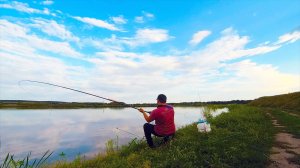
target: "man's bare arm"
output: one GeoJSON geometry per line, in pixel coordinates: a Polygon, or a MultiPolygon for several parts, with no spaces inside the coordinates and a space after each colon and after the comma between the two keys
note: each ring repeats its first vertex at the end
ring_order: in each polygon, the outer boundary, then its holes
{"type": "Polygon", "coordinates": [[[145,109],[140,108],[139,110],[142,114],[143,113],[144,118],[147,122],[151,122],[151,120],[147,113],[143,110],[145,109]]]}

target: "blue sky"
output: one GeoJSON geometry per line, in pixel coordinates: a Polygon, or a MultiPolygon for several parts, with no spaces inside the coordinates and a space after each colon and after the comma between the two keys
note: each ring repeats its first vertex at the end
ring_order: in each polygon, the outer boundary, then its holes
{"type": "Polygon", "coordinates": [[[99,101],[98,99],[56,88],[45,86],[28,84],[18,85],[18,81],[25,79],[36,80],[58,84],[89,92],[114,99],[131,103],[154,102],[157,94],[162,93],[166,94],[170,102],[224,100],[243,99],[253,99],[262,96],[281,94],[300,90],[300,0],[257,1],[253,0],[237,1],[170,1],[85,1],[81,0],[75,1],[68,0],[60,1],[53,0],[41,1],[12,1],[0,0],[0,31],[1,35],[0,62],[1,68],[0,99],[54,100],[63,101],[99,101]]]}

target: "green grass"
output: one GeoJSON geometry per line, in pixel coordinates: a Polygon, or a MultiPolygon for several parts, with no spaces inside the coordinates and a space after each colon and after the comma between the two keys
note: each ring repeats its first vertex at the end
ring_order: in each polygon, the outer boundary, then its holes
{"type": "Polygon", "coordinates": [[[269,109],[265,109],[265,111],[270,112],[276,119],[281,125],[285,126],[286,127],[281,129],[283,129],[290,133],[294,135],[295,137],[300,138],[300,118],[289,114],[279,109],[273,109],[267,108],[269,109]]]}
{"type": "Polygon", "coordinates": [[[270,119],[259,108],[251,107],[244,105],[229,105],[230,112],[222,114],[215,118],[210,119],[212,127],[212,132],[208,133],[200,133],[197,131],[196,124],[192,124],[178,130],[175,139],[170,142],[166,145],[153,150],[147,147],[145,140],[134,140],[127,145],[122,147],[118,150],[115,150],[113,141],[106,143],[109,148],[106,155],[100,154],[95,158],[90,160],[78,159],[70,163],[64,162],[58,162],[49,166],[52,167],[110,167],[265,167],[273,140],[273,136],[275,132],[270,119]]]}
{"type": "Polygon", "coordinates": [[[39,159],[35,159],[34,161],[31,161],[31,153],[28,154],[25,158],[20,160],[17,160],[13,157],[15,156],[8,153],[5,158],[3,162],[3,163],[0,164],[0,168],[38,168],[43,166],[47,160],[52,154],[53,152],[50,153],[50,151],[46,151],[43,156],[39,159]]]}
{"type": "Polygon", "coordinates": [[[292,113],[300,115],[300,92],[296,92],[292,93],[273,96],[268,96],[259,98],[252,101],[249,104],[254,106],[263,107],[277,108],[288,111],[292,113]]]}

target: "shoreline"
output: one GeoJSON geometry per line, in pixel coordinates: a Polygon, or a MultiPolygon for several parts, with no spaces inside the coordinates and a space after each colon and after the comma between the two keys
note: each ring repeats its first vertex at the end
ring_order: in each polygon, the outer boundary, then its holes
{"type": "MultiPolygon", "coordinates": [[[[37,101],[17,100],[0,100],[0,109],[71,109],[92,108],[128,108],[122,104],[118,103],[107,103],[85,102],[69,102],[47,101],[37,101]]],[[[191,102],[171,103],[167,103],[175,107],[199,107],[207,105],[218,105],[239,104],[246,104],[250,102],[250,100],[233,100],[229,101],[221,101],[199,102],[191,102]]],[[[137,104],[127,104],[134,107],[156,107],[156,103],[141,103],[137,104]]]]}

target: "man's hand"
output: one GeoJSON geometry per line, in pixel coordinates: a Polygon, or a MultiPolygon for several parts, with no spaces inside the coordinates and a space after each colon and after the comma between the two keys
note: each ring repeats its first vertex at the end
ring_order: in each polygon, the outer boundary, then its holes
{"type": "Polygon", "coordinates": [[[143,110],[145,109],[140,108],[138,110],[142,113],[146,112],[143,110]]]}
{"type": "Polygon", "coordinates": [[[144,118],[147,122],[151,122],[151,119],[150,118],[144,110],[145,109],[139,108],[138,110],[143,114],[144,118]]]}

